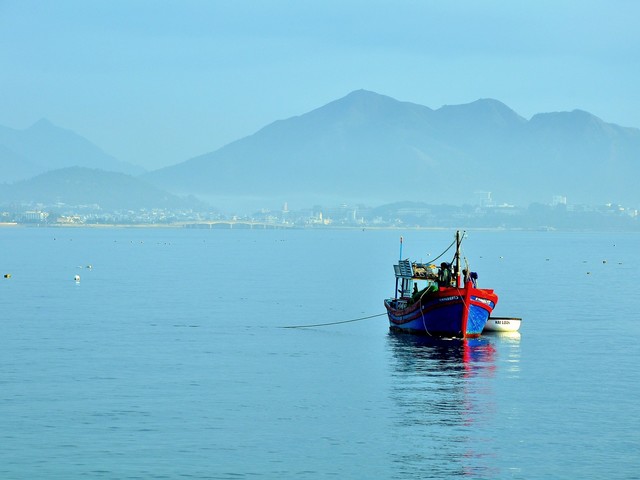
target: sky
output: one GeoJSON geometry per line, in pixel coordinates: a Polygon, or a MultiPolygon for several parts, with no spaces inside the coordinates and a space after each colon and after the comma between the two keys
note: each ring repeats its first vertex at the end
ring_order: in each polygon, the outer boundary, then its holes
{"type": "Polygon", "coordinates": [[[361,88],[399,99],[435,108],[487,98],[498,99],[526,118],[542,112],[586,110],[606,121],[629,127],[640,127],[640,2],[633,0],[531,0],[395,0],[391,1],[215,0],[0,0],[0,125],[23,130],[42,118],[82,135],[116,158],[151,169],[176,164],[252,134],[274,121],[306,113],[361,88]]]}

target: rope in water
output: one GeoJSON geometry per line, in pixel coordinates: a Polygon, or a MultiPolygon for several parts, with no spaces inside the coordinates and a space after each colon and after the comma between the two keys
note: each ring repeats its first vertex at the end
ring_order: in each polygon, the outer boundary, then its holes
{"type": "Polygon", "coordinates": [[[282,328],[287,328],[291,329],[298,328],[307,328],[325,326],[335,325],[355,322],[378,317],[388,314],[386,312],[378,314],[341,321],[325,323],[300,325],[286,326],[279,327],[282,328]]]}

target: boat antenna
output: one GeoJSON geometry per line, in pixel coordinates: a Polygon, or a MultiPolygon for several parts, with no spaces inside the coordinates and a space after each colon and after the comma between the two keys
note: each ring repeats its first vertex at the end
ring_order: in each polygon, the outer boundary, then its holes
{"type": "MultiPolygon", "coordinates": [[[[403,238],[404,237],[400,236],[400,248],[399,263],[402,259],[403,239],[403,238]]],[[[398,297],[398,278],[396,275],[395,290],[395,299],[399,298],[398,297]]]]}
{"type": "Polygon", "coordinates": [[[458,229],[456,232],[456,250],[454,260],[455,260],[454,275],[455,275],[456,287],[460,288],[460,246],[465,233],[464,230],[461,237],[460,232],[458,229]]]}

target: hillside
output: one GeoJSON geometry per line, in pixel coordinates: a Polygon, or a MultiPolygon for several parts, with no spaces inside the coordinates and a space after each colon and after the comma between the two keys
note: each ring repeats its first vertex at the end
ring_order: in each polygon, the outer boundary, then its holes
{"type": "Polygon", "coordinates": [[[405,200],[455,204],[477,201],[479,191],[491,191],[496,201],[527,205],[532,202],[549,203],[554,195],[565,195],[571,203],[602,203],[611,201],[640,206],[640,194],[632,182],[640,176],[640,130],[609,124],[584,111],[538,114],[528,121],[497,100],[483,99],[464,105],[445,106],[435,110],[364,90],[360,90],[303,115],[274,122],[252,135],[227,145],[218,150],[145,175],[147,180],[175,192],[200,194],[215,198],[253,198],[257,202],[272,199],[306,202],[349,201],[381,203],[405,200]]]}
{"type": "Polygon", "coordinates": [[[0,185],[0,204],[25,203],[41,203],[46,205],[61,204],[77,206],[82,205],[98,205],[102,211],[151,209],[155,208],[174,209],[185,209],[203,207],[201,203],[192,199],[185,199],[168,193],[139,179],[123,174],[79,167],[71,167],[52,171],[39,175],[29,180],[17,182],[11,185],[0,185]]]}
{"type": "Polygon", "coordinates": [[[132,174],[139,174],[143,172],[142,168],[117,160],[83,137],[71,131],[56,126],[47,120],[43,119],[26,129],[20,130],[0,126],[0,183],[8,183],[29,178],[35,175],[52,170],[76,166],[132,174]]]}

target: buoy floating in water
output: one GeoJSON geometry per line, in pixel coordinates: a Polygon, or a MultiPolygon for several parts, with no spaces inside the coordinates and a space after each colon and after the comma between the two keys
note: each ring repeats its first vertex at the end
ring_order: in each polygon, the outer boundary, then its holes
{"type": "Polygon", "coordinates": [[[4,278],[11,278],[11,274],[7,273],[8,274],[4,274],[4,278]]]}
{"type": "Polygon", "coordinates": [[[76,274],[74,278],[77,284],[78,283],[80,282],[80,276],[76,274]]]}

